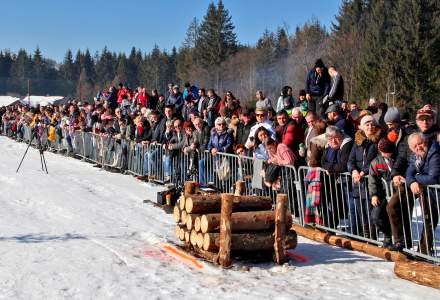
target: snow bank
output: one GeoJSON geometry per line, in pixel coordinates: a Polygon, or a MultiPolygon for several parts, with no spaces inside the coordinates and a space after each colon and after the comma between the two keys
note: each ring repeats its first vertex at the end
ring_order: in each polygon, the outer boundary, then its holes
{"type": "Polygon", "coordinates": [[[177,244],[172,216],[149,204],[143,204],[142,199],[154,199],[159,187],[139,182],[134,177],[106,172],[78,160],[45,152],[49,175],[44,174],[41,169],[38,151],[30,149],[18,174],[14,173],[27,145],[14,142],[4,137],[0,137],[0,253],[0,298],[11,299],[59,299],[63,298],[84,299],[336,299],[439,299],[439,291],[398,279],[393,272],[393,264],[367,255],[320,244],[300,238],[298,248],[293,252],[302,259],[282,266],[267,263],[250,265],[250,269],[237,266],[231,270],[224,270],[204,262],[201,270],[165,251],[163,244],[177,244]]]}
{"type": "Polygon", "coordinates": [[[9,96],[0,96],[0,107],[5,106],[7,106],[14,102],[21,99],[18,99],[20,98],[9,96]]]}
{"type": "Polygon", "coordinates": [[[50,104],[52,104],[54,101],[59,100],[65,98],[62,96],[37,96],[31,95],[29,100],[29,97],[24,97],[22,100],[23,103],[28,104],[30,103],[31,106],[34,107],[38,105],[44,106],[50,104]]]}

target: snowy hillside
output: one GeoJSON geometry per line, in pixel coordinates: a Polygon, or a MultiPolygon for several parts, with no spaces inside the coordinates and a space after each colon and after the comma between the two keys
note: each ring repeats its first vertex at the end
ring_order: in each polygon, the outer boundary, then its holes
{"type": "Polygon", "coordinates": [[[49,175],[41,172],[39,153],[34,149],[30,150],[19,173],[14,173],[26,146],[0,136],[0,299],[243,299],[440,299],[440,292],[399,279],[393,274],[393,264],[362,254],[320,244],[300,238],[295,254],[302,257],[301,261],[293,261],[283,266],[276,266],[271,263],[252,265],[249,270],[240,267],[230,270],[224,270],[204,262],[198,267],[166,251],[164,246],[177,242],[174,236],[174,223],[171,217],[152,205],[142,203],[142,199],[154,199],[158,187],[143,183],[130,176],[106,172],[78,160],[50,153],[45,153],[49,175]]]}

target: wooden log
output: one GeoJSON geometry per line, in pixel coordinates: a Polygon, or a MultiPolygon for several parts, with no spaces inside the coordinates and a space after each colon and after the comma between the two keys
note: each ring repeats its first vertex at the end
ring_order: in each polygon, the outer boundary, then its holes
{"type": "Polygon", "coordinates": [[[233,205],[234,195],[230,194],[221,194],[221,218],[219,246],[219,262],[222,267],[229,267],[231,264],[230,254],[231,248],[231,218],[233,205]]]}
{"type": "Polygon", "coordinates": [[[215,264],[218,264],[219,256],[217,252],[214,252],[206,251],[202,249],[198,248],[194,248],[194,250],[193,250],[196,255],[202,258],[215,264]]]}
{"type": "Polygon", "coordinates": [[[203,234],[199,232],[198,234],[197,232],[196,243],[197,247],[201,249],[202,249],[204,240],[204,238],[203,234]]]}
{"type": "Polygon", "coordinates": [[[191,245],[195,247],[197,244],[197,232],[194,230],[192,230],[190,236],[190,241],[191,245]]]}
{"type": "Polygon", "coordinates": [[[199,217],[199,215],[193,214],[187,214],[186,219],[186,226],[189,231],[190,231],[194,228],[194,224],[197,217],[199,217]]]}
{"type": "Polygon", "coordinates": [[[337,236],[322,232],[318,230],[297,225],[293,225],[292,227],[298,234],[307,238],[313,240],[320,242],[324,242],[334,246],[338,246],[347,249],[361,252],[390,261],[403,261],[407,259],[405,255],[399,252],[393,251],[386,249],[378,247],[374,245],[363,242],[351,240],[348,238],[337,236]]]}
{"type": "Polygon", "coordinates": [[[423,285],[438,289],[440,289],[440,266],[436,266],[428,263],[415,261],[395,261],[394,272],[398,277],[423,285]]]}
{"type": "Polygon", "coordinates": [[[186,243],[190,243],[190,231],[185,231],[185,241],[186,243]]]}
{"type": "Polygon", "coordinates": [[[201,228],[201,216],[197,216],[194,222],[194,228],[196,232],[200,232],[201,228]]]}
{"type": "Polygon", "coordinates": [[[281,264],[285,263],[287,261],[285,240],[286,228],[286,222],[287,204],[288,198],[286,194],[277,194],[276,202],[275,219],[275,236],[274,247],[275,257],[276,263],[281,264]]]}
{"type": "Polygon", "coordinates": [[[181,212],[178,205],[175,205],[173,209],[173,216],[174,220],[176,223],[180,221],[181,216],[181,212]]]}
{"type": "MultiPolygon", "coordinates": [[[[210,213],[216,213],[220,212],[221,206],[221,199],[219,194],[211,194],[207,195],[192,195],[185,198],[185,210],[189,213],[203,214],[210,213]]],[[[272,201],[270,197],[256,196],[249,196],[237,196],[233,197],[233,211],[249,211],[270,210],[272,207],[272,201]]]]}
{"type": "Polygon", "coordinates": [[[186,181],[184,185],[184,192],[185,196],[187,195],[191,195],[196,193],[197,183],[193,181],[186,181]]]}
{"type": "Polygon", "coordinates": [[[186,203],[184,195],[181,195],[179,198],[179,207],[182,212],[185,208],[185,201],[186,203]]]}
{"type": "Polygon", "coordinates": [[[183,241],[185,240],[185,230],[184,228],[180,228],[179,237],[180,240],[183,241]]]}
{"type": "MultiPolygon", "coordinates": [[[[232,232],[247,231],[252,231],[273,229],[275,226],[275,212],[270,210],[268,211],[237,212],[231,214],[231,228],[232,232]]],[[[220,214],[205,214],[207,215],[202,215],[200,220],[201,222],[200,230],[204,233],[211,232],[215,232],[219,231],[220,225],[220,214]]],[[[292,225],[292,216],[289,211],[286,214],[286,229],[290,229],[292,225]]]]}
{"type": "Polygon", "coordinates": [[[175,234],[178,239],[180,239],[180,229],[181,227],[177,225],[176,224],[175,230],[175,234]]]}
{"type": "Polygon", "coordinates": [[[181,213],[181,217],[180,219],[182,223],[186,224],[187,217],[188,213],[184,210],[182,210],[181,213]]]}
{"type": "Polygon", "coordinates": [[[234,195],[239,196],[244,195],[246,191],[245,186],[245,182],[240,180],[235,183],[235,190],[234,195]]]}
{"type": "MultiPolygon", "coordinates": [[[[274,250],[274,243],[275,239],[273,234],[268,232],[259,232],[255,233],[233,233],[231,237],[231,250],[237,251],[241,251],[274,250]]],[[[220,243],[220,233],[205,233],[203,236],[203,249],[209,251],[215,251],[219,249],[220,243]]],[[[292,249],[296,248],[297,244],[297,236],[295,231],[289,231],[285,236],[285,249],[292,249]]]]}

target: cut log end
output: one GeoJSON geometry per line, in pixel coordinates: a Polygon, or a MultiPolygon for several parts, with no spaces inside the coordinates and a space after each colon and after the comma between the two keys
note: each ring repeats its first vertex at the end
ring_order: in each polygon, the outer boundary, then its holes
{"type": "Polygon", "coordinates": [[[185,212],[191,213],[193,209],[193,201],[191,197],[187,197],[185,200],[185,208],[183,208],[187,211],[185,212]]]}
{"type": "Polygon", "coordinates": [[[196,232],[200,232],[201,228],[201,217],[199,216],[197,216],[194,222],[194,228],[196,232]]]}
{"type": "Polygon", "coordinates": [[[204,236],[203,234],[199,232],[200,233],[197,233],[196,243],[198,248],[202,249],[203,248],[204,240],[204,236]]]}
{"type": "Polygon", "coordinates": [[[190,236],[190,242],[193,247],[195,247],[197,244],[197,232],[194,230],[192,230],[190,236]]]}
{"type": "Polygon", "coordinates": [[[187,219],[187,215],[188,215],[186,211],[184,210],[182,211],[181,212],[181,222],[185,224],[186,224],[187,219]]]}
{"type": "Polygon", "coordinates": [[[196,193],[197,183],[193,181],[186,181],[184,185],[184,191],[185,195],[189,195],[194,194],[196,193]]]}
{"type": "Polygon", "coordinates": [[[173,212],[173,218],[176,223],[180,221],[181,215],[180,209],[179,208],[177,204],[175,207],[174,205],[173,212]]]}
{"type": "Polygon", "coordinates": [[[182,212],[185,208],[186,200],[184,196],[182,194],[179,199],[179,207],[182,212]]]}
{"type": "Polygon", "coordinates": [[[438,289],[440,289],[440,266],[437,266],[422,262],[410,261],[396,261],[394,271],[397,276],[404,279],[423,285],[438,289]]]}
{"type": "Polygon", "coordinates": [[[186,240],[185,239],[185,232],[184,228],[180,228],[179,233],[179,239],[182,241],[186,240]]]}

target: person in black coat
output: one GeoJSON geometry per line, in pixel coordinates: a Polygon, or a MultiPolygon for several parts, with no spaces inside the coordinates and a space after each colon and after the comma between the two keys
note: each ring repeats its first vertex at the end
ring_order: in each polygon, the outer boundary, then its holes
{"type": "Polygon", "coordinates": [[[348,164],[348,171],[352,174],[353,186],[353,191],[352,195],[354,201],[350,201],[351,229],[353,234],[360,234],[362,231],[365,238],[374,238],[375,234],[375,230],[369,221],[369,216],[371,209],[371,204],[367,196],[367,185],[366,176],[368,175],[371,162],[378,155],[377,145],[383,134],[374,117],[370,115],[366,115],[361,120],[358,132],[355,135],[355,143],[350,154],[348,164]],[[362,224],[358,224],[360,220],[362,224]]]}
{"type": "Polygon", "coordinates": [[[330,88],[330,77],[327,69],[321,59],[317,59],[315,63],[314,68],[309,71],[307,76],[305,88],[306,92],[306,98],[309,103],[308,110],[316,112],[321,118],[325,118],[325,109],[322,102],[324,97],[329,94],[330,88]]]}
{"type": "Polygon", "coordinates": [[[243,108],[240,113],[240,121],[237,126],[235,144],[238,145],[244,145],[248,139],[251,128],[255,125],[255,120],[249,110],[245,108],[243,108]]]}
{"type": "Polygon", "coordinates": [[[150,176],[150,179],[155,179],[159,174],[160,166],[156,159],[159,154],[161,145],[165,140],[165,134],[166,120],[160,114],[157,110],[156,110],[151,113],[151,126],[149,138],[148,140],[149,142],[144,152],[144,163],[143,161],[144,170],[143,174],[150,176]]]}
{"type": "Polygon", "coordinates": [[[329,93],[327,99],[328,97],[328,102],[333,102],[338,101],[342,102],[344,97],[344,81],[342,77],[337,70],[335,66],[330,66],[328,70],[329,74],[331,78],[331,85],[329,93]]]}

